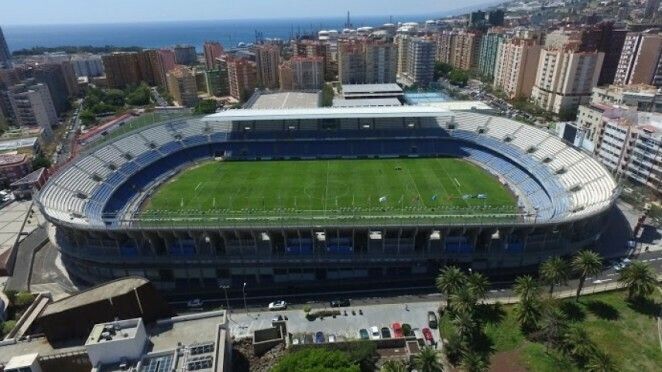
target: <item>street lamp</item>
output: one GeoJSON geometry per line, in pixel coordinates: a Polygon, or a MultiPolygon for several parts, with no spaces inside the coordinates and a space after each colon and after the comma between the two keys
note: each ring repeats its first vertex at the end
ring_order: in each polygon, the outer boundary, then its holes
{"type": "Polygon", "coordinates": [[[246,302],[246,298],[245,289],[247,284],[245,281],[243,284],[242,290],[244,305],[246,313],[248,314],[247,306],[246,302]]]}
{"type": "Polygon", "coordinates": [[[219,287],[224,290],[225,297],[226,301],[226,311],[228,315],[228,318],[230,318],[231,309],[230,308],[228,296],[227,291],[229,289],[229,285],[220,285],[219,283],[219,287]]]}

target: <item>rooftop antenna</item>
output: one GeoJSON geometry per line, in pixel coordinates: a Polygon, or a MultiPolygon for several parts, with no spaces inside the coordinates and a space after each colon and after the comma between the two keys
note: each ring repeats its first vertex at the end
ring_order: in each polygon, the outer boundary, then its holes
{"type": "Polygon", "coordinates": [[[350,11],[348,9],[347,14],[347,16],[345,26],[345,28],[351,29],[352,27],[350,15],[350,11]]]}

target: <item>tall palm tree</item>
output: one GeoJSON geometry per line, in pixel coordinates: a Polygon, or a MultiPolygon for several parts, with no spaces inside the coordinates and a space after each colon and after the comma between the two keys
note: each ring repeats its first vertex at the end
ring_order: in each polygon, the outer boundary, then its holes
{"type": "Polygon", "coordinates": [[[443,368],[438,351],[433,348],[429,347],[425,347],[420,350],[418,354],[414,356],[413,360],[413,364],[417,371],[422,372],[443,372],[443,368]]]}
{"type": "Polygon", "coordinates": [[[381,366],[380,371],[381,372],[408,372],[408,368],[405,362],[400,360],[388,360],[381,366]]]}
{"type": "Polygon", "coordinates": [[[552,257],[541,264],[540,269],[540,276],[543,282],[550,286],[549,292],[550,298],[553,294],[553,290],[556,285],[565,284],[569,277],[569,268],[566,262],[561,257],[552,257]]]}
{"type": "Polygon", "coordinates": [[[468,351],[462,354],[462,359],[460,365],[464,371],[469,372],[480,372],[484,371],[488,369],[488,365],[484,357],[478,353],[474,351],[468,351]]]}
{"type": "Polygon", "coordinates": [[[555,347],[560,345],[568,329],[567,321],[563,313],[555,306],[546,306],[543,310],[540,325],[540,330],[545,342],[546,348],[550,346],[555,347]]]}
{"type": "Polygon", "coordinates": [[[473,293],[477,300],[483,299],[485,296],[490,286],[489,280],[482,273],[474,272],[469,275],[467,279],[468,285],[470,289],[473,293]]]}
{"type": "Polygon", "coordinates": [[[458,334],[463,342],[471,341],[474,335],[478,325],[474,318],[468,313],[464,312],[460,312],[451,320],[458,334]]]}
{"type": "Polygon", "coordinates": [[[516,319],[518,322],[522,330],[526,333],[530,332],[536,329],[539,325],[542,313],[541,306],[542,308],[541,302],[535,296],[530,298],[522,298],[515,306],[514,310],[516,319]]]}
{"type": "Polygon", "coordinates": [[[585,366],[586,371],[591,372],[614,372],[618,369],[612,357],[608,354],[598,349],[594,349],[589,356],[587,362],[585,366]]]}
{"type": "Polygon", "coordinates": [[[572,357],[576,360],[579,361],[585,362],[594,350],[594,346],[585,330],[579,326],[571,326],[566,332],[560,347],[562,352],[572,357]]]}
{"type": "Polygon", "coordinates": [[[439,291],[440,292],[446,295],[447,301],[447,306],[450,307],[451,299],[450,301],[450,296],[455,293],[461,288],[465,285],[467,279],[465,274],[458,268],[454,266],[448,266],[442,270],[436,279],[436,286],[439,291]]]}
{"type": "Polygon", "coordinates": [[[602,259],[596,252],[588,250],[583,250],[578,252],[571,262],[572,269],[580,276],[575,300],[578,301],[586,279],[589,276],[598,274],[602,269],[602,259]]]}
{"type": "Polygon", "coordinates": [[[643,298],[649,296],[655,289],[657,282],[655,274],[651,267],[646,263],[640,261],[636,261],[621,269],[618,281],[627,287],[628,291],[628,299],[632,300],[636,298],[643,298]]]}
{"type": "Polygon", "coordinates": [[[473,314],[477,302],[477,298],[474,293],[469,287],[463,287],[459,289],[449,297],[450,303],[452,303],[452,309],[454,313],[458,314],[465,313],[469,314],[473,314]]]}
{"type": "Polygon", "coordinates": [[[525,300],[531,299],[538,296],[539,292],[539,287],[538,283],[534,278],[529,275],[524,275],[519,277],[515,280],[514,291],[520,298],[520,301],[525,300]]]}

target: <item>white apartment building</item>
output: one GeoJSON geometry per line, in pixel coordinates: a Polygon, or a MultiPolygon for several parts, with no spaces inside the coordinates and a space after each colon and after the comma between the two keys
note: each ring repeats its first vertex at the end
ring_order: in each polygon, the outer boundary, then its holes
{"type": "Polygon", "coordinates": [[[648,187],[659,193],[662,180],[662,114],[637,112],[634,110],[616,106],[611,106],[603,113],[602,124],[596,149],[596,154],[603,164],[618,177],[623,177],[648,187]]]}
{"type": "Polygon", "coordinates": [[[46,136],[52,135],[52,127],[58,124],[58,117],[48,87],[42,83],[37,83],[33,80],[28,80],[23,84],[19,84],[14,86],[9,89],[8,95],[15,119],[19,126],[37,126],[43,129],[46,136]]]}
{"type": "Polygon", "coordinates": [[[532,101],[544,109],[558,114],[577,109],[579,105],[589,101],[592,88],[596,87],[605,54],[601,52],[577,52],[572,43],[559,48],[555,47],[546,47],[541,50],[534,86],[532,92],[532,101]]]}

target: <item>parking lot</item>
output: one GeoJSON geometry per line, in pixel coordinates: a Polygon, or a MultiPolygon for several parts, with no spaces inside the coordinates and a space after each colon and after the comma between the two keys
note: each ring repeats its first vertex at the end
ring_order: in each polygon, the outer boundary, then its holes
{"type": "MultiPolygon", "coordinates": [[[[337,341],[359,339],[359,329],[365,329],[369,331],[370,327],[389,327],[392,338],[393,334],[392,324],[396,322],[403,324],[409,324],[414,332],[418,333],[424,328],[428,327],[427,320],[427,312],[436,310],[438,303],[434,302],[420,302],[406,305],[402,304],[385,304],[355,307],[355,306],[336,308],[342,314],[335,317],[328,317],[311,321],[305,318],[305,313],[301,309],[280,311],[270,311],[236,314],[231,315],[230,325],[232,334],[237,338],[250,337],[255,329],[270,328],[272,320],[275,316],[280,315],[287,318],[287,324],[288,332],[292,333],[294,338],[303,339],[303,335],[312,335],[321,331],[327,341],[329,335],[334,335],[337,341]],[[359,314],[359,308],[363,312],[363,316],[359,314]],[[355,314],[351,314],[353,309],[355,314]]],[[[438,338],[438,332],[432,332],[436,342],[438,338]]],[[[332,310],[328,306],[325,310],[332,310]]],[[[312,311],[321,310],[317,308],[312,311]]],[[[313,339],[309,336],[307,340],[313,339]]]]}

